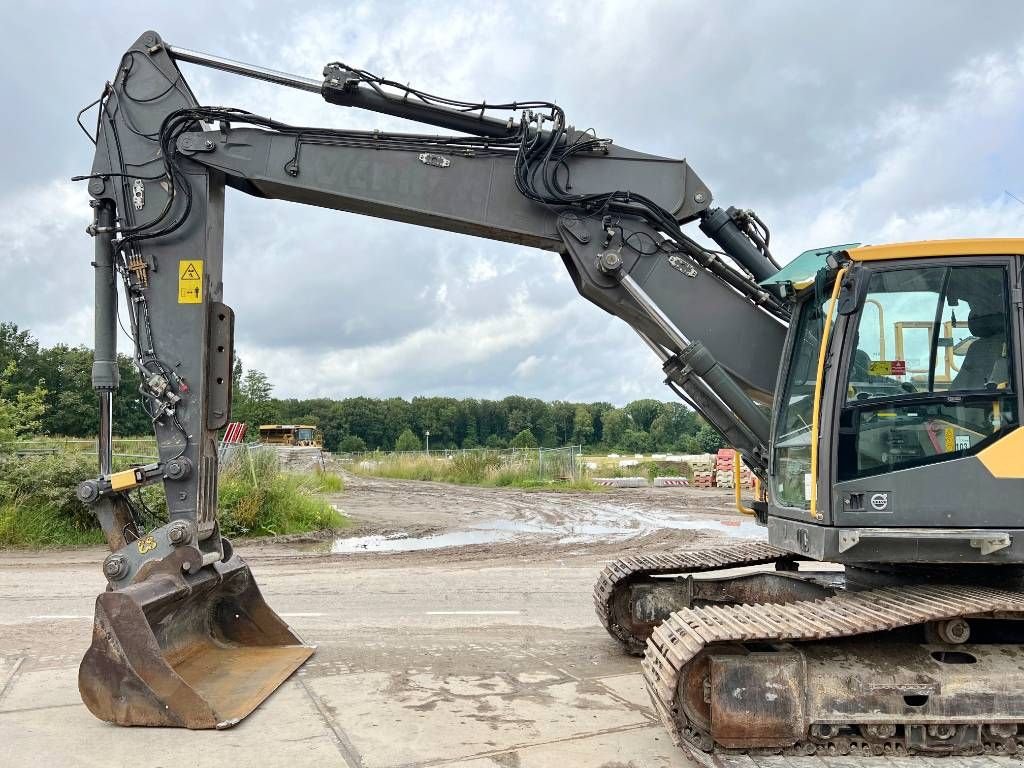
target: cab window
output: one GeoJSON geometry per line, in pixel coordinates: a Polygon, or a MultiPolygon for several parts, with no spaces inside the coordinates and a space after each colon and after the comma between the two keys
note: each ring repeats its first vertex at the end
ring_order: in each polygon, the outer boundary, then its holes
{"type": "Polygon", "coordinates": [[[972,453],[1017,422],[1010,348],[1007,272],[1000,266],[960,266],[898,269],[873,273],[856,327],[846,383],[845,407],[841,411],[839,437],[839,480],[852,479],[972,453]]]}
{"type": "Polygon", "coordinates": [[[777,432],[774,447],[775,498],[781,505],[805,509],[809,507],[811,470],[810,466],[812,413],[816,384],[817,363],[824,322],[824,311],[828,298],[815,297],[805,301],[797,310],[792,348],[779,411],[776,421],[777,432]]]}

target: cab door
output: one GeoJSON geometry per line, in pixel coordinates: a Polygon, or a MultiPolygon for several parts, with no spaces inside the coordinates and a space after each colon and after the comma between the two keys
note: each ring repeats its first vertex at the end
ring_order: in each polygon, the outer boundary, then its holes
{"type": "Polygon", "coordinates": [[[977,455],[1019,426],[1019,317],[1011,297],[1020,291],[1014,257],[968,257],[957,259],[905,260],[866,265],[858,279],[865,282],[857,313],[846,318],[841,366],[836,373],[835,399],[830,413],[832,498],[832,521],[836,526],[905,527],[1021,527],[1020,500],[1024,481],[1002,482],[995,479],[977,455]]]}

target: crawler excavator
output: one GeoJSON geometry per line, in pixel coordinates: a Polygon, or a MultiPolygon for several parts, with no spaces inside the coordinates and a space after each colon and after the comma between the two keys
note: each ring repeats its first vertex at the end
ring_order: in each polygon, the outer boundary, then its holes
{"type": "Polygon", "coordinates": [[[676,742],[706,762],[713,753],[766,750],[791,754],[1014,754],[1024,738],[1024,686],[1021,498],[1024,490],[1024,430],[1020,429],[1023,239],[935,241],[885,246],[843,245],[806,252],[781,269],[771,256],[768,230],[750,210],[713,207],[711,192],[686,161],[643,154],[569,125],[562,109],[549,101],[474,103],[439,97],[341,63],[327,64],[322,78],[301,77],[180,48],[147,31],[126,51],[97,103],[94,164],[86,179],[94,211],[96,322],[94,385],[100,396],[100,473],[80,484],[77,495],[97,513],[111,551],[102,565],[109,589],[97,598],[93,640],[80,666],[80,694],[95,716],[117,724],[224,728],[245,717],[314,652],[266,604],[248,568],[217,529],[217,435],[230,411],[233,319],[221,280],[225,189],[537,247],[559,254],[580,295],[629,324],[662,361],[668,386],[718,430],[760,479],[763,496],[752,504],[767,541],[629,558],[610,565],[596,586],[597,609],[607,629],[629,652],[644,652],[643,673],[655,707],[676,742]],[[183,62],[318,94],[334,105],[373,111],[445,129],[448,136],[298,127],[236,108],[200,106],[178,67],[183,62]],[[143,399],[158,439],[159,461],[123,471],[111,470],[111,399],[118,382],[115,339],[119,286],[123,290],[143,399]],[[133,496],[153,482],[164,484],[168,517],[153,521],[133,496]],[[716,247],[706,247],[682,230],[694,222],[716,247]]]}

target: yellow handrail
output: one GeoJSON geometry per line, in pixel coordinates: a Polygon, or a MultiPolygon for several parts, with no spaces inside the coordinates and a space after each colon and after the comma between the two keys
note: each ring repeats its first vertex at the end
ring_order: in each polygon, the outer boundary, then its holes
{"type": "Polygon", "coordinates": [[[811,477],[810,516],[817,517],[818,454],[818,449],[820,422],[820,411],[823,375],[830,332],[832,324],[832,316],[840,289],[842,280],[848,269],[842,268],[837,273],[825,317],[817,364],[810,439],[811,443],[811,477]]]}
{"type": "Polygon", "coordinates": [[[865,300],[865,304],[873,304],[877,308],[879,323],[879,360],[886,360],[886,348],[884,322],[884,310],[882,304],[877,300],[869,298],[865,300]]]}
{"type": "Polygon", "coordinates": [[[733,454],[733,467],[736,509],[742,514],[754,516],[756,511],[743,505],[741,489],[742,459],[740,453],[734,449],[733,454]]]}

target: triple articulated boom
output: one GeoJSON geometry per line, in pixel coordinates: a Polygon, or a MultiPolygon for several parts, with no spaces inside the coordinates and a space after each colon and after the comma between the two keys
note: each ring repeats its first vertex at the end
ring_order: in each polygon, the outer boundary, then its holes
{"type": "MultiPolygon", "coordinates": [[[[633,558],[610,564],[594,589],[598,614],[610,634],[643,659],[647,690],[674,740],[699,757],[718,750],[767,749],[799,754],[863,752],[868,754],[1016,752],[1024,711],[1024,661],[1018,660],[1024,530],[1019,526],[1024,440],[1020,428],[1022,241],[955,241],[876,248],[839,247],[808,253],[780,272],[769,252],[767,230],[751,211],[711,208],[712,194],[685,161],[642,154],[570,126],[553,102],[469,103],[434,96],[336,62],[317,81],[176,48],[148,31],[128,50],[98,102],[95,162],[87,178],[95,212],[96,356],[93,378],[101,405],[100,476],[80,484],[79,494],[98,514],[111,551],[103,565],[110,589],[98,598],[93,641],[79,671],[82,698],[97,717],[120,724],[226,728],[247,715],[314,652],[264,602],[248,568],[220,534],[217,522],[217,435],[230,413],[233,313],[222,299],[224,189],[357,213],[558,252],[580,295],[627,322],[662,360],[667,384],[720,431],[764,483],[754,507],[770,541],[633,558]],[[177,66],[184,61],[319,94],[330,103],[377,112],[459,132],[445,136],[297,127],[237,109],[199,106],[177,66]],[[142,397],[156,431],[159,461],[116,473],[111,466],[111,396],[115,388],[118,282],[125,292],[142,397]],[[162,481],[169,517],[154,524],[141,518],[131,494],[162,481]],[[703,248],[681,229],[694,221],[722,250],[703,248]],[[845,567],[813,570],[800,561],[827,561],[845,567]]],[[[338,269],[344,269],[344,238],[338,238],[338,269]]]]}

